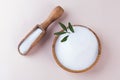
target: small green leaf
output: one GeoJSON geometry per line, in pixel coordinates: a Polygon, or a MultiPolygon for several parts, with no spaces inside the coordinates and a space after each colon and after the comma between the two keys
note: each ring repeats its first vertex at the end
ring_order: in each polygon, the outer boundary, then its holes
{"type": "Polygon", "coordinates": [[[61,41],[61,42],[65,42],[68,38],[69,36],[68,35],[64,37],[61,41]]]}
{"type": "Polygon", "coordinates": [[[59,22],[59,24],[63,29],[64,30],[67,32],[67,28],[66,27],[63,23],[59,22]]]}
{"type": "Polygon", "coordinates": [[[65,32],[58,32],[54,33],[54,35],[61,35],[67,33],[65,32]]]}
{"type": "Polygon", "coordinates": [[[69,21],[68,26],[70,30],[70,31],[74,33],[74,31],[73,27],[69,21]]]}

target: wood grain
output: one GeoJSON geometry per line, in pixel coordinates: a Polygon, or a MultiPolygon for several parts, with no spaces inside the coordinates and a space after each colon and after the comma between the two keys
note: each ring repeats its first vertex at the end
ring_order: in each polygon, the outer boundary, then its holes
{"type": "Polygon", "coordinates": [[[32,48],[43,38],[46,32],[48,26],[57,19],[62,16],[62,15],[64,11],[62,7],[58,6],[57,7],[53,9],[53,10],[45,21],[39,25],[39,24],[34,27],[21,41],[18,46],[18,50],[21,55],[27,55],[32,48]],[[19,49],[19,48],[24,41],[26,40],[26,38],[30,36],[32,32],[36,30],[38,28],[39,28],[43,31],[42,32],[32,44],[29,49],[25,54],[22,54],[19,49]]]}

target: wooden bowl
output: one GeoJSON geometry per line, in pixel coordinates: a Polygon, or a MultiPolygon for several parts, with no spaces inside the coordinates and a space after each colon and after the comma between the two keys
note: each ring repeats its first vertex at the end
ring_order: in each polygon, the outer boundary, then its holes
{"type": "MultiPolygon", "coordinates": [[[[87,71],[93,67],[98,61],[101,54],[101,46],[100,41],[98,37],[94,31],[87,27],[82,25],[73,25],[75,28],[77,26],[86,28],[92,32],[95,36],[97,40],[98,44],[98,52],[95,62],[94,60],[94,64],[93,62],[92,65],[85,69],[81,70],[73,70],[66,67],[58,60],[55,49],[56,42],[59,36],[55,36],[55,39],[54,37],[52,48],[53,56],[57,64],[63,69],[69,72],[78,73],[87,71]]],[[[63,31],[62,29],[61,32],[63,31]]]]}

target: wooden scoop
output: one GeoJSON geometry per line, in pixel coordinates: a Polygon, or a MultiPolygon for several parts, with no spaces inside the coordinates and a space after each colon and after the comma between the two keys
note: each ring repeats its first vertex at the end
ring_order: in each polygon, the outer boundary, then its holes
{"type": "Polygon", "coordinates": [[[23,39],[18,46],[18,50],[21,55],[26,55],[38,42],[42,39],[46,32],[47,27],[53,22],[57,19],[62,15],[64,11],[63,8],[62,8],[59,6],[57,6],[51,13],[47,19],[41,24],[39,26],[39,24],[34,27],[32,31],[29,32],[25,38],[23,38],[23,39]]]}

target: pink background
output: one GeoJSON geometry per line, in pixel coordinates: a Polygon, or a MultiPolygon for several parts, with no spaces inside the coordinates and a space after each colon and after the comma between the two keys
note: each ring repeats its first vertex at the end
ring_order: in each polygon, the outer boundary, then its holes
{"type": "Polygon", "coordinates": [[[120,30],[120,0],[0,0],[0,54],[0,80],[120,80],[120,45],[120,30]],[[102,47],[102,54],[100,59],[96,66],[89,71],[84,73],[77,73],[79,74],[71,73],[67,72],[62,69],[56,64],[54,59],[52,55],[51,47],[54,37],[53,33],[60,30],[60,29],[57,23],[58,21],[66,23],[70,21],[73,24],[79,24],[87,26],[94,30],[98,35],[101,41],[102,47]],[[31,52],[28,56],[22,56],[18,53],[17,48],[18,44],[24,35],[32,29],[32,27],[38,23],[40,23],[46,19],[50,11],[57,5],[61,5],[64,9],[65,11],[64,15],[49,27],[47,34],[44,38],[31,52]]]}

